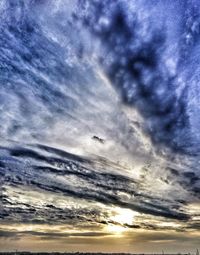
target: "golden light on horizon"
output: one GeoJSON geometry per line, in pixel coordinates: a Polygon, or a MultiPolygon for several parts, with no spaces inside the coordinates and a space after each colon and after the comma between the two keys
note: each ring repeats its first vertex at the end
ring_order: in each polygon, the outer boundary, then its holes
{"type": "Polygon", "coordinates": [[[118,225],[110,224],[106,226],[106,231],[115,235],[119,236],[120,234],[120,237],[123,233],[123,231],[124,233],[127,229],[128,228],[122,225],[118,225]]]}

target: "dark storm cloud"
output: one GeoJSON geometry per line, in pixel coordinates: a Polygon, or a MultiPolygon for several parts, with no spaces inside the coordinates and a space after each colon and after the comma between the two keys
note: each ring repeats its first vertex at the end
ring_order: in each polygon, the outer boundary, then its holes
{"type": "MultiPolygon", "coordinates": [[[[178,57],[176,67],[176,72],[172,74],[166,63],[166,59],[168,58],[167,51],[169,47],[168,34],[168,26],[165,15],[162,15],[166,22],[162,22],[162,17],[158,22],[151,14],[151,9],[154,2],[149,1],[149,6],[141,10],[149,16],[148,20],[141,20],[140,7],[140,3],[133,3],[129,5],[126,1],[79,1],[82,12],[74,15],[75,18],[81,18],[83,24],[88,27],[92,34],[101,41],[102,45],[99,53],[99,60],[104,70],[111,82],[118,90],[124,103],[136,108],[144,118],[145,124],[145,130],[151,137],[154,143],[159,144],[163,144],[174,149],[177,152],[183,152],[192,153],[196,151],[195,144],[190,135],[190,125],[187,110],[188,97],[187,92],[187,88],[184,83],[180,83],[178,69],[182,70],[184,63],[182,59],[182,50],[178,57]],[[148,33],[144,28],[143,22],[149,22],[148,33]],[[138,6],[138,14],[130,8],[135,5],[138,6]],[[160,27],[156,26],[160,21],[160,27]]],[[[190,26],[199,25],[194,22],[198,18],[193,18],[191,13],[190,20],[190,24],[184,14],[182,20],[182,33],[187,35],[194,30],[190,26]]],[[[179,49],[184,48],[184,54],[187,47],[191,48],[180,34],[178,33],[176,38],[180,37],[179,44],[179,49]]],[[[185,5],[179,2],[179,14],[184,13],[185,5]]],[[[199,32],[194,32],[195,38],[199,37],[199,32]]],[[[190,9],[189,3],[186,8],[190,9]]],[[[177,1],[174,4],[176,9],[177,1]]],[[[176,55],[173,60],[176,61],[176,55]]]]}
{"type": "MultiPolygon", "coordinates": [[[[200,177],[198,172],[194,169],[194,171],[188,171],[191,169],[185,169],[184,172],[179,170],[180,169],[168,168],[165,170],[170,174],[167,174],[165,178],[162,178],[160,179],[168,184],[172,184],[175,181],[186,190],[191,194],[191,196],[199,197],[199,190],[198,188],[200,184],[200,177]]],[[[182,202],[184,205],[184,201],[179,201],[182,202]]]]}
{"type": "MultiPolygon", "coordinates": [[[[94,170],[92,165],[86,167],[78,162],[83,162],[87,163],[91,161],[87,160],[80,160],[80,157],[70,155],[69,159],[57,158],[50,156],[44,156],[43,153],[23,148],[25,149],[11,149],[11,155],[18,158],[22,156],[34,160],[38,160],[48,165],[30,165],[29,164],[28,168],[32,169],[33,173],[26,174],[26,170],[20,174],[22,175],[11,176],[7,173],[6,181],[14,184],[26,184],[37,187],[44,190],[59,193],[67,196],[105,203],[106,204],[113,204],[138,211],[142,213],[149,213],[149,214],[173,218],[187,219],[187,216],[181,213],[179,214],[168,209],[168,201],[161,200],[160,202],[144,192],[138,191],[138,182],[135,180],[119,174],[110,174],[107,169],[106,173],[99,172],[94,170]],[[76,177],[78,182],[83,180],[86,184],[86,186],[82,187],[76,185],[74,186],[68,185],[67,188],[55,181],[46,182],[46,180],[39,177],[47,174],[48,173],[54,176],[60,176],[64,178],[72,176],[76,177]],[[123,192],[128,195],[135,197],[134,204],[123,201],[118,197],[117,192],[123,192]],[[71,158],[78,159],[78,161],[72,161],[71,158]],[[92,187],[88,189],[88,185],[92,185],[92,187]],[[26,178],[23,182],[25,172],[26,178]],[[147,199],[153,202],[146,202],[147,199]],[[160,206],[162,202],[164,205],[160,206]]],[[[48,151],[54,152],[54,149],[49,147],[48,151]]],[[[179,209],[179,203],[177,203],[175,208],[179,209]]]]}
{"type": "MultiPolygon", "coordinates": [[[[8,149],[8,151],[13,158],[26,159],[26,163],[20,164],[20,170],[17,169],[17,165],[15,165],[15,170],[12,168],[6,172],[4,184],[13,187],[28,186],[32,189],[36,188],[46,192],[52,192],[58,195],[98,202],[108,205],[113,205],[133,210],[142,213],[174,219],[185,220],[189,220],[189,215],[179,211],[179,206],[178,201],[172,210],[172,201],[157,200],[144,192],[138,191],[138,181],[128,177],[119,174],[109,173],[110,166],[104,165],[106,172],[101,172],[93,169],[93,164],[88,160],[68,153],[60,150],[56,155],[57,150],[49,147],[48,148],[40,146],[40,151],[32,146],[32,149],[24,148],[8,149]],[[122,192],[127,195],[132,197],[132,200],[127,201],[118,196],[118,192],[122,192]],[[69,178],[75,178],[75,182],[71,183],[69,178]],[[60,176],[61,180],[56,178],[60,176]],[[147,199],[152,202],[146,202],[147,199]],[[46,179],[47,173],[49,177],[46,179]]],[[[56,220],[61,221],[67,221],[75,218],[81,221],[88,220],[81,217],[81,212],[76,211],[72,214],[73,209],[67,210],[60,209],[51,204],[42,209],[40,208],[27,206],[27,204],[22,204],[9,202],[9,198],[5,195],[2,198],[5,210],[1,211],[1,216],[5,219],[13,219],[15,222],[16,215],[20,215],[21,221],[26,222],[33,219],[34,217],[41,216],[45,222],[56,220]]],[[[86,217],[86,211],[82,212],[86,217]]],[[[6,168],[9,169],[9,163],[6,168]]],[[[6,189],[3,193],[6,194],[6,189]]]]}
{"type": "MultiPolygon", "coordinates": [[[[105,224],[101,219],[103,216],[103,220],[106,216],[106,214],[102,212],[98,209],[92,208],[87,208],[81,209],[73,207],[60,208],[59,205],[55,206],[51,201],[47,201],[44,205],[30,205],[27,203],[18,201],[12,202],[8,196],[4,195],[2,198],[4,208],[0,210],[1,219],[7,223],[16,223],[20,221],[23,224],[55,224],[56,221],[59,224],[69,224],[74,226],[84,224],[84,227],[87,222],[89,226],[91,222],[101,223],[99,224],[105,224]]],[[[39,190],[39,192],[43,191],[43,194],[45,194],[45,189],[39,190]]],[[[48,198],[49,193],[46,193],[48,198]]]]}

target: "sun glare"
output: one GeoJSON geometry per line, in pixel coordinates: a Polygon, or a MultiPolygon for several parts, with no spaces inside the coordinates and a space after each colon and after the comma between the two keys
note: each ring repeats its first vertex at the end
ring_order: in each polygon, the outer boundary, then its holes
{"type": "Polygon", "coordinates": [[[126,225],[126,224],[130,225],[133,224],[134,218],[138,213],[133,211],[129,209],[125,209],[116,207],[113,213],[109,218],[109,220],[113,223],[109,223],[106,227],[106,231],[107,231],[114,234],[119,235],[128,230],[128,228],[126,225]]]}
{"type": "Polygon", "coordinates": [[[138,213],[131,210],[129,209],[117,208],[116,207],[115,214],[110,217],[111,220],[120,224],[129,224],[129,225],[133,223],[134,217],[138,215],[138,213]]]}
{"type": "Polygon", "coordinates": [[[111,224],[107,225],[106,228],[107,232],[117,235],[121,235],[123,232],[127,230],[127,228],[123,226],[111,224]]]}

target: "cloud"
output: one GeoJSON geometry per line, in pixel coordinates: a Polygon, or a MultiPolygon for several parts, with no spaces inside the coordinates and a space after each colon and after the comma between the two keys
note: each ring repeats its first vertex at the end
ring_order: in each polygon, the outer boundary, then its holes
{"type": "MultiPolygon", "coordinates": [[[[170,17],[166,17],[164,13],[160,15],[155,12],[153,1],[149,2],[148,6],[144,7],[143,1],[136,3],[129,3],[120,0],[113,2],[106,1],[79,1],[80,7],[83,11],[74,15],[82,21],[83,25],[88,28],[92,35],[99,39],[101,43],[100,49],[97,52],[101,66],[111,83],[117,90],[120,93],[123,103],[128,105],[137,109],[144,119],[144,131],[149,134],[153,142],[158,145],[161,144],[171,148],[177,152],[186,152],[190,154],[194,154],[198,147],[193,139],[192,133],[193,127],[191,127],[190,116],[197,105],[188,113],[188,87],[189,82],[183,79],[182,67],[184,63],[182,59],[182,54],[186,58],[185,51],[180,51],[176,54],[177,47],[186,49],[193,47],[185,42],[185,37],[181,38],[181,34],[188,33],[188,28],[192,34],[192,29],[183,25],[187,20],[186,16],[173,22],[174,31],[171,31],[170,17]],[[169,55],[169,52],[175,55],[169,55]]],[[[185,11],[181,3],[176,0],[173,4],[176,12],[180,14],[185,11]],[[177,8],[177,2],[179,5],[179,11],[177,8]]],[[[168,4],[159,4],[157,8],[168,10],[167,15],[172,16],[175,14],[170,12],[168,4]]],[[[195,18],[191,15],[191,24],[198,24],[195,18]]],[[[188,11],[194,7],[189,4],[185,7],[188,11]]],[[[199,33],[193,33],[197,38],[199,33]]]]}
{"type": "Polygon", "coordinates": [[[17,240],[22,239],[27,236],[33,236],[38,238],[42,240],[54,240],[58,239],[60,240],[65,239],[71,237],[94,237],[92,238],[99,237],[103,237],[111,235],[110,233],[96,232],[73,232],[63,233],[45,232],[27,231],[12,231],[0,230],[0,239],[6,239],[17,240]]]}
{"type": "Polygon", "coordinates": [[[101,223],[106,220],[106,216],[98,218],[101,214],[101,209],[95,210],[80,209],[68,208],[60,208],[55,200],[48,203],[44,202],[47,197],[54,193],[58,197],[86,201],[111,206],[116,206],[133,210],[143,214],[147,214],[176,220],[185,221],[190,220],[190,215],[181,210],[182,203],[170,201],[164,201],[162,197],[156,199],[152,196],[148,194],[148,189],[142,192],[138,190],[139,180],[115,172],[115,165],[104,162],[105,172],[93,169],[93,163],[91,159],[84,158],[59,150],[59,154],[55,148],[55,154],[53,148],[40,146],[38,151],[37,145],[29,149],[25,148],[17,149],[12,148],[7,150],[13,159],[19,158],[21,162],[19,166],[15,165],[15,170],[9,170],[10,162],[6,163],[7,172],[5,178],[4,184],[3,201],[4,210],[0,211],[3,219],[15,222],[18,217],[24,222],[30,222],[34,221],[39,222],[68,222],[72,220],[73,224],[80,222],[86,222],[91,220],[97,223],[101,223]],[[44,196],[41,201],[40,205],[34,202],[34,189],[38,192],[43,192],[44,196]],[[32,190],[29,197],[33,199],[33,204],[31,205],[28,197],[20,195],[21,189],[32,190]],[[120,192],[124,194],[122,197],[119,196],[120,192]],[[21,196],[21,201],[17,198],[21,196]]]}

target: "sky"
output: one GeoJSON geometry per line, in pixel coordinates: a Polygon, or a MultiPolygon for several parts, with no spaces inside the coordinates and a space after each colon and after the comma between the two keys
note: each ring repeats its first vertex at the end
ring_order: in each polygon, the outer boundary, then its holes
{"type": "Polygon", "coordinates": [[[0,251],[43,251],[160,253],[195,252],[200,243],[200,136],[199,132],[200,124],[199,48],[200,32],[200,3],[196,0],[47,0],[0,0],[0,7],[0,251]]]}

